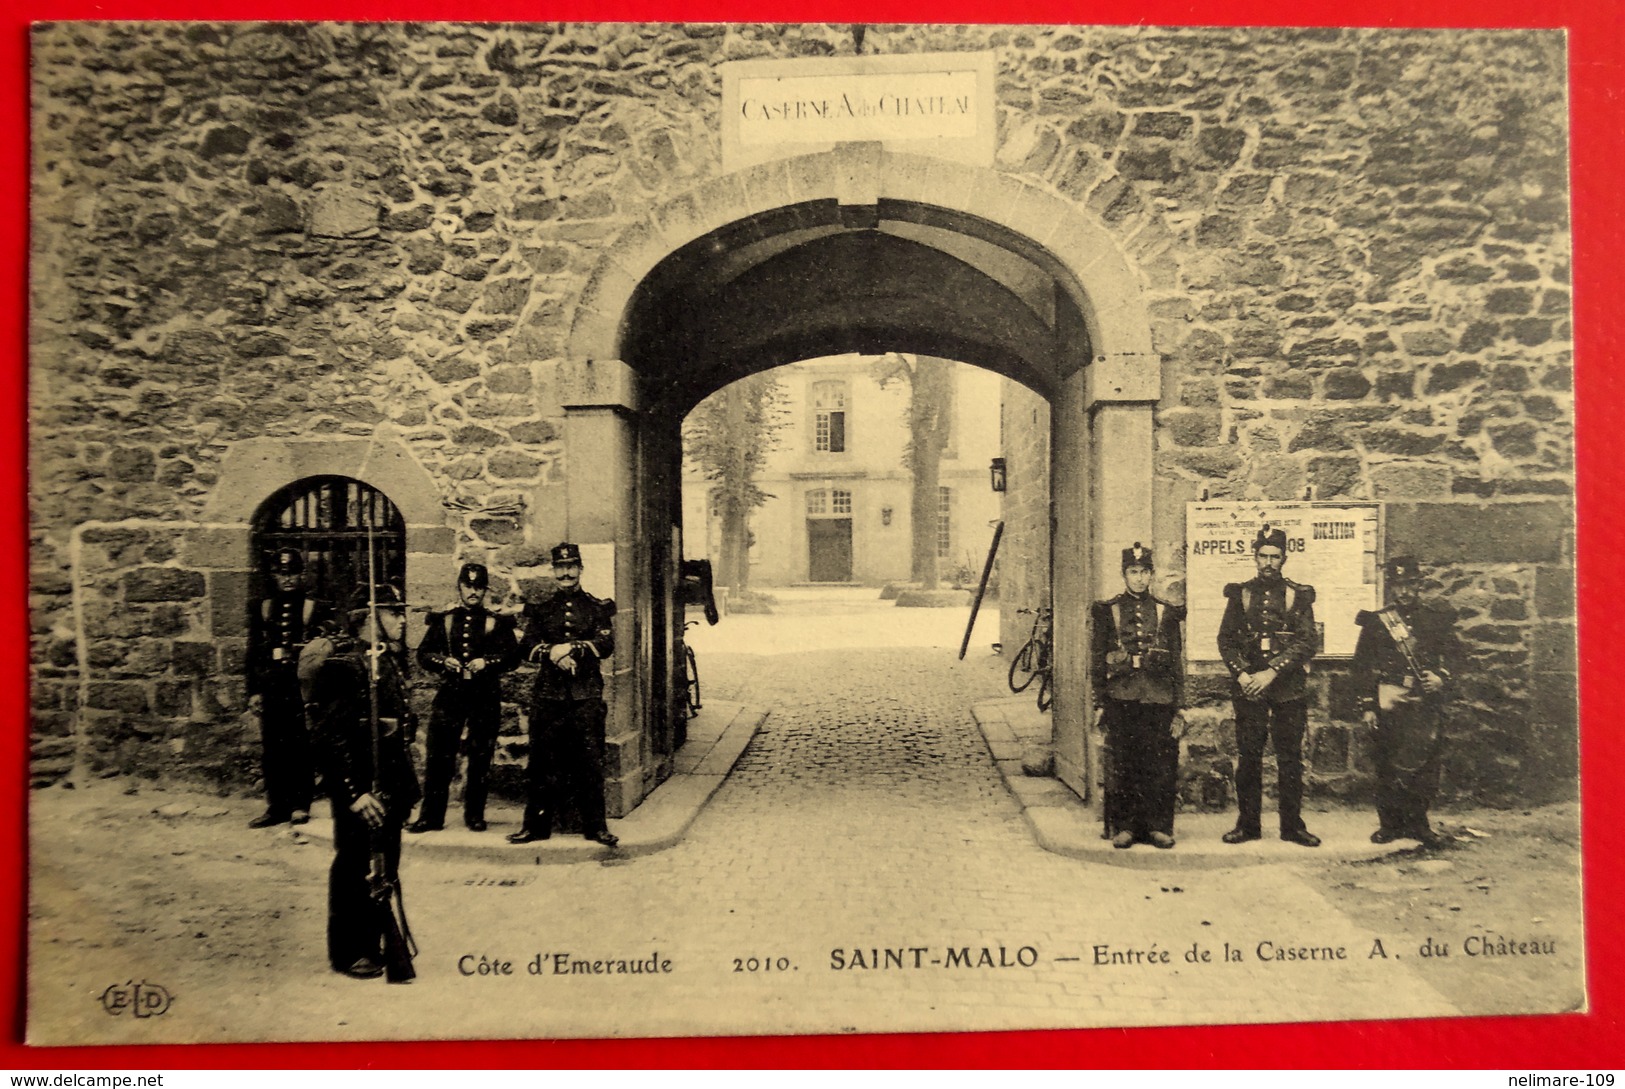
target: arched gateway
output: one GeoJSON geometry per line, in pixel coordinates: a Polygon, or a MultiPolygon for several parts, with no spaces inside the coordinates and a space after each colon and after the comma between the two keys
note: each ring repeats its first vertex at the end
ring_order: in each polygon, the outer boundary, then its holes
{"type": "Polygon", "coordinates": [[[888,150],[878,143],[851,143],[726,174],[658,207],[622,235],[601,260],[577,310],[560,379],[569,448],[574,451],[566,490],[569,533],[585,544],[614,544],[616,594],[640,621],[618,670],[610,745],[621,805],[627,808],[666,774],[674,742],[673,652],[682,624],[673,597],[681,548],[679,425],[689,409],[711,392],[754,371],[831,353],[899,351],[945,356],[985,367],[1027,385],[1051,402],[1051,586],[1056,606],[1055,754],[1060,777],[1087,797],[1089,774],[1085,603],[1114,583],[1111,557],[1124,539],[1153,540],[1153,408],[1160,395],[1160,373],[1139,278],[1113,234],[1089,211],[990,169],[888,150]]]}

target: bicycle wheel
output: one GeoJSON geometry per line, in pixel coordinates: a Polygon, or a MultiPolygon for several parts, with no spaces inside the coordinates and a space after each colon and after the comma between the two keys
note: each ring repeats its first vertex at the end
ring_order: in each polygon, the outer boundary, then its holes
{"type": "Polygon", "coordinates": [[[1034,655],[1033,643],[1030,639],[1021,648],[1012,659],[1009,671],[1008,681],[1011,691],[1018,693],[1024,691],[1031,683],[1034,677],[1033,659],[1034,655]]]}
{"type": "Polygon", "coordinates": [[[1047,711],[1052,704],[1051,679],[1051,672],[1046,668],[1039,674],[1040,682],[1037,694],[1037,706],[1040,711],[1047,711]]]}
{"type": "Polygon", "coordinates": [[[685,693],[689,717],[694,717],[702,707],[701,696],[696,657],[692,648],[685,645],[685,656],[686,676],[685,693]]]}

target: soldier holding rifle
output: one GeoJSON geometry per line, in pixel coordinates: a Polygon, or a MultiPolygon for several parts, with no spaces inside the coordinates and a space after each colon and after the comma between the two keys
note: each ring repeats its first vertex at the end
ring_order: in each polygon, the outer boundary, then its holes
{"type": "Polygon", "coordinates": [[[375,580],[349,615],[352,637],[343,639],[316,672],[312,695],[312,722],[333,810],[335,856],[330,872],[327,943],[330,965],[339,973],[364,980],[388,973],[389,982],[407,982],[413,977],[411,939],[401,911],[398,872],[402,827],[420,795],[409,748],[415,729],[405,684],[404,598],[397,585],[375,580]]]}
{"type": "Polygon", "coordinates": [[[1385,566],[1385,585],[1390,604],[1382,610],[1359,612],[1355,621],[1361,628],[1350,669],[1364,724],[1374,729],[1374,754],[1377,767],[1376,804],[1380,826],[1369,838],[1380,844],[1403,838],[1416,839],[1429,848],[1440,845],[1427,815],[1438,781],[1443,744],[1442,721],[1451,673],[1447,666],[1459,649],[1451,617],[1444,609],[1423,604],[1418,595],[1420,574],[1417,562],[1409,556],[1390,559],[1385,566]]]}

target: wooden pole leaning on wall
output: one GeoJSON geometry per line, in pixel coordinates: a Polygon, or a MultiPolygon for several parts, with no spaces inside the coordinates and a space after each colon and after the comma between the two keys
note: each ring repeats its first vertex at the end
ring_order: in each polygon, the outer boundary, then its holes
{"type": "Polygon", "coordinates": [[[995,522],[995,529],[976,593],[958,656],[962,661],[965,656],[980,606],[984,596],[1004,528],[1003,519],[995,522]]]}

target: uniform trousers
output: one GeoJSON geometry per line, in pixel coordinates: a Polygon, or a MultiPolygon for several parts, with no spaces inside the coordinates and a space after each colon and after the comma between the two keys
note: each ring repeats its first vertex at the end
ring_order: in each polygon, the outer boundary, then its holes
{"type": "Polygon", "coordinates": [[[1373,754],[1376,767],[1376,800],[1380,829],[1400,834],[1432,835],[1428,812],[1438,785],[1443,744],[1438,708],[1423,700],[1403,702],[1389,711],[1378,711],[1379,725],[1373,740],[1373,754]]]}
{"type": "Polygon", "coordinates": [[[1106,791],[1109,834],[1126,831],[1143,840],[1154,830],[1172,835],[1178,766],[1178,741],[1172,735],[1171,725],[1176,709],[1173,705],[1105,699],[1103,719],[1111,755],[1106,791]]]}
{"type": "Polygon", "coordinates": [[[501,688],[495,683],[452,683],[442,684],[434,698],[427,730],[423,802],[418,818],[436,826],[443,824],[449,798],[450,784],[455,774],[460,742],[466,729],[466,778],[463,797],[463,818],[466,823],[484,819],[488,790],[488,775],[501,722],[501,688]]]}
{"type": "Polygon", "coordinates": [[[529,730],[530,751],[527,765],[528,797],[523,828],[536,833],[548,833],[565,798],[574,798],[584,836],[607,830],[602,761],[607,705],[600,697],[580,700],[536,698],[531,702],[529,730]]]}
{"type": "Polygon", "coordinates": [[[390,904],[374,898],[368,881],[374,844],[382,852],[385,876],[397,883],[404,813],[387,810],[383,826],[373,832],[362,817],[351,811],[349,802],[334,795],[333,800],[335,856],[330,869],[327,940],[329,961],[334,969],[342,971],[364,957],[382,965],[385,958],[384,919],[390,904]]]}
{"type": "Polygon", "coordinates": [[[1237,733],[1238,763],[1235,777],[1239,814],[1237,828],[1256,836],[1261,830],[1262,791],[1262,763],[1266,736],[1272,738],[1277,762],[1278,807],[1279,826],[1282,834],[1306,830],[1301,817],[1303,763],[1302,748],[1307,720],[1307,701],[1300,699],[1273,703],[1263,700],[1235,699],[1233,703],[1237,733]]]}
{"type": "Polygon", "coordinates": [[[309,811],[314,793],[313,756],[304,703],[294,669],[289,667],[267,682],[262,695],[261,714],[262,748],[262,771],[269,811],[285,817],[296,810],[309,811]]]}

